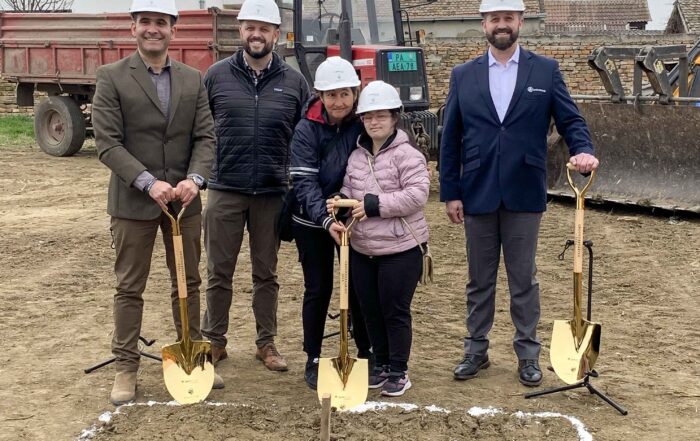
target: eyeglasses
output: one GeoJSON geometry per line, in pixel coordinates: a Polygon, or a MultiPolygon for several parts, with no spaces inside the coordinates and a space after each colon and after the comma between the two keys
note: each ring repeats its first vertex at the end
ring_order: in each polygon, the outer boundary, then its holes
{"type": "Polygon", "coordinates": [[[371,115],[361,115],[360,119],[364,122],[371,122],[375,120],[380,123],[385,122],[391,118],[391,114],[387,113],[383,114],[371,115]]]}

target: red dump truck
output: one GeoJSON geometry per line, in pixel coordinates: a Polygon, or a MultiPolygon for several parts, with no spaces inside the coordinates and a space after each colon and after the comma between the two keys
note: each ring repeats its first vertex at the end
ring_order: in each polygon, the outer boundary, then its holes
{"type": "MultiPolygon", "coordinates": [[[[35,92],[44,92],[47,96],[35,108],[35,134],[37,142],[44,152],[57,156],[69,156],[80,150],[91,124],[88,108],[95,91],[95,72],[99,66],[116,61],[134,52],[137,44],[131,34],[131,17],[126,13],[104,14],[26,13],[0,13],[0,66],[3,79],[17,83],[17,105],[22,106],[34,106],[35,92]]],[[[171,57],[205,72],[211,64],[232,54],[239,45],[237,11],[212,8],[206,10],[182,11],[178,20],[176,37],[172,40],[169,51],[171,57]]]]}

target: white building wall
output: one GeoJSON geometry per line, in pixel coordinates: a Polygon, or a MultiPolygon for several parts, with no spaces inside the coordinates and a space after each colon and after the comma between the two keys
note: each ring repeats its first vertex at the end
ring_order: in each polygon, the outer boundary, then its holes
{"type": "MultiPolygon", "coordinates": [[[[92,13],[115,12],[128,12],[130,6],[133,0],[111,0],[107,1],[87,0],[74,0],[72,11],[76,13],[92,13]]],[[[176,4],[179,10],[187,10],[200,9],[200,0],[176,0],[176,4]]],[[[214,7],[223,8],[224,0],[203,0],[204,8],[214,7]]]]}

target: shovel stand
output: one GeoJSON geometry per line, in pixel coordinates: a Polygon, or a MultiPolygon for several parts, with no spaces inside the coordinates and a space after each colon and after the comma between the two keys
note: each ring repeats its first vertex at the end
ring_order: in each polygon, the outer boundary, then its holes
{"type": "MultiPolygon", "coordinates": [[[[583,387],[587,388],[590,393],[596,395],[623,415],[627,415],[628,411],[594,387],[590,382],[590,378],[597,378],[599,375],[598,371],[592,370],[585,374],[584,378],[578,383],[568,385],[525,394],[524,397],[527,399],[536,397],[583,387]]],[[[587,240],[582,243],[588,250],[589,255],[588,278],[587,320],[591,322],[592,290],[592,276],[593,260],[592,241],[587,240]]],[[[567,240],[565,248],[560,257],[563,258],[563,254],[569,246],[573,245],[573,240],[567,240]]]]}
{"type": "Polygon", "coordinates": [[[627,415],[628,411],[594,387],[590,382],[590,377],[596,378],[600,375],[594,370],[587,372],[585,376],[581,382],[556,388],[548,389],[541,391],[525,394],[526,399],[558,392],[560,392],[582,387],[586,387],[590,393],[596,395],[623,415],[627,415]]]}
{"type": "MultiPolygon", "coordinates": [[[[84,369],[84,373],[88,374],[103,367],[115,362],[117,357],[112,357],[108,359],[95,365],[88,368],[84,369]]],[[[141,351],[140,352],[141,356],[143,356],[157,361],[162,363],[162,359],[160,357],[141,351]]],[[[144,336],[139,336],[139,340],[146,346],[149,347],[155,343],[156,339],[149,340],[143,337],[144,336]]]]}

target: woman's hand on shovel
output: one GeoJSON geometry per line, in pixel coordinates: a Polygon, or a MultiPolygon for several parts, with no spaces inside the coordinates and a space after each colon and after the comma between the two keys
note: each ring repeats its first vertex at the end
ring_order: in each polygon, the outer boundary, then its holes
{"type": "Polygon", "coordinates": [[[149,196],[160,206],[162,210],[167,211],[168,209],[167,204],[176,198],[175,189],[168,183],[163,181],[157,180],[153,185],[149,191],[149,196]]]}
{"type": "Polygon", "coordinates": [[[335,221],[329,226],[328,232],[339,246],[341,243],[341,238],[342,234],[346,229],[346,228],[342,223],[335,221]]]}

